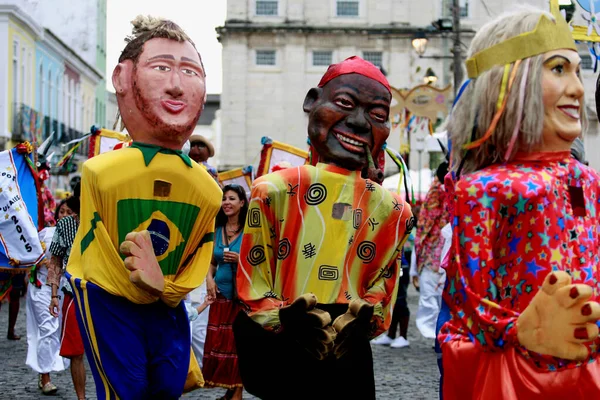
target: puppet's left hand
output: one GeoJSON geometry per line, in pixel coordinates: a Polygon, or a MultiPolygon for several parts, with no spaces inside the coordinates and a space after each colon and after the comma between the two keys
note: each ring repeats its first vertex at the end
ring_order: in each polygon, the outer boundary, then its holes
{"type": "Polygon", "coordinates": [[[126,268],[132,271],[130,275],[130,281],[137,286],[155,296],[159,296],[164,290],[164,276],[155,255],[149,232],[146,230],[139,232],[131,232],[125,237],[125,241],[120,246],[120,250],[122,254],[126,256],[124,261],[126,268]]]}
{"type": "Polygon", "coordinates": [[[337,334],[333,351],[337,359],[342,357],[357,340],[362,340],[367,339],[370,331],[372,318],[374,310],[374,305],[362,299],[355,299],[349,304],[347,312],[337,317],[333,323],[333,327],[337,334]]]}

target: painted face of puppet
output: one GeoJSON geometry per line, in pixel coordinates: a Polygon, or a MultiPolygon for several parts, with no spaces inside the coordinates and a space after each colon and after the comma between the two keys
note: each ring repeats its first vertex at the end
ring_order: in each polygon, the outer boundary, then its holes
{"type": "Polygon", "coordinates": [[[545,53],[542,74],[542,83],[544,112],[543,137],[542,151],[558,151],[569,150],[574,140],[581,135],[582,128],[581,117],[583,112],[582,105],[584,90],[580,77],[580,68],[581,60],[579,55],[574,50],[558,50],[545,53]]]}
{"type": "Polygon", "coordinates": [[[192,44],[187,41],[181,42],[160,37],[147,41],[136,64],[129,60],[120,63],[113,74],[113,82],[117,91],[120,112],[128,132],[134,140],[180,150],[192,133],[203,107],[206,98],[205,79],[199,56],[192,44]]]}
{"type": "Polygon", "coordinates": [[[390,128],[388,120],[391,98],[389,91],[380,83],[375,80],[359,74],[345,74],[337,77],[328,82],[324,87],[312,89],[308,93],[304,103],[304,109],[309,115],[308,134],[312,144],[317,151],[322,162],[334,164],[352,170],[358,170],[368,165],[367,146],[375,160],[389,134],[390,128]]]}

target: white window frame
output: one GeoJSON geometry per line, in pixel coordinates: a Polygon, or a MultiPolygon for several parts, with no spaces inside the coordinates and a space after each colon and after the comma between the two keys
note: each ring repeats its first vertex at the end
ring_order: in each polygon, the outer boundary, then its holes
{"type": "Polygon", "coordinates": [[[20,88],[19,86],[20,93],[21,103],[29,105],[27,101],[26,86],[27,79],[26,62],[27,57],[26,52],[26,48],[21,46],[20,56],[21,54],[20,67],[20,88]]]}
{"type": "Polygon", "coordinates": [[[283,63],[282,52],[280,48],[274,46],[272,47],[268,47],[259,47],[251,49],[248,53],[250,58],[249,63],[250,66],[249,71],[254,72],[281,72],[282,64],[283,63]],[[276,65],[257,65],[256,62],[257,52],[263,50],[275,51],[276,65]]]}
{"type": "Polygon", "coordinates": [[[18,40],[14,38],[13,43],[13,60],[12,58],[13,66],[13,77],[15,77],[13,84],[13,103],[17,105],[21,103],[20,92],[20,80],[21,80],[19,56],[20,56],[20,45],[18,40]]]}
{"type": "Polygon", "coordinates": [[[350,24],[361,23],[366,22],[367,18],[367,0],[358,0],[359,6],[359,15],[355,17],[349,16],[337,16],[337,0],[330,0],[330,22],[335,23],[350,24]]]}
{"type": "Polygon", "coordinates": [[[473,0],[459,0],[459,5],[460,9],[459,11],[459,15],[461,19],[465,19],[470,18],[471,14],[471,5],[473,2],[473,0]],[[463,16],[462,10],[466,8],[466,12],[463,16]]]}
{"type": "Polygon", "coordinates": [[[269,18],[278,17],[282,14],[281,12],[281,8],[282,2],[279,0],[253,0],[252,3],[253,9],[252,7],[252,12],[253,16],[263,18],[269,18]],[[277,3],[277,13],[273,15],[259,14],[257,12],[257,2],[259,1],[273,1],[277,3]]]}
{"type": "Polygon", "coordinates": [[[44,92],[45,84],[46,80],[45,80],[43,64],[44,63],[40,62],[39,69],[38,68],[39,74],[39,107],[38,113],[42,115],[42,116],[45,115],[44,110],[44,92]]]}
{"type": "Polygon", "coordinates": [[[277,49],[256,49],[253,51],[254,55],[254,66],[258,68],[270,68],[277,67],[278,64],[277,49]],[[275,56],[275,63],[273,64],[259,64],[258,61],[258,53],[261,52],[265,52],[267,51],[272,52],[275,56]]]}
{"type": "Polygon", "coordinates": [[[365,0],[332,0],[332,16],[337,19],[342,19],[355,20],[365,18],[366,4],[365,0]],[[358,16],[338,15],[338,1],[345,1],[354,2],[358,3],[358,16]]]}
{"type": "Polygon", "coordinates": [[[387,70],[386,65],[386,52],[382,50],[372,49],[368,49],[370,50],[362,50],[361,53],[361,57],[367,61],[371,62],[365,58],[365,53],[381,53],[381,67],[387,70]]]}

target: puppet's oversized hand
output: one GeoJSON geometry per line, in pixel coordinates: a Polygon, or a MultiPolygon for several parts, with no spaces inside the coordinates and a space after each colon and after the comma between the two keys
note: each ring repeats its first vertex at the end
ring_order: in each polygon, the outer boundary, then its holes
{"type": "Polygon", "coordinates": [[[153,295],[158,296],[164,291],[164,277],[154,252],[152,242],[148,230],[138,232],[131,232],[125,237],[125,241],[120,246],[120,250],[122,254],[126,256],[124,261],[126,268],[131,271],[130,278],[131,282],[137,286],[153,295]]]}
{"type": "Polygon", "coordinates": [[[334,348],[334,353],[337,358],[341,357],[358,341],[368,339],[371,327],[371,321],[375,307],[370,303],[362,299],[355,299],[349,305],[346,313],[339,316],[333,323],[333,327],[337,333],[337,336],[334,348]]]}
{"type": "Polygon", "coordinates": [[[296,341],[307,351],[317,359],[321,360],[327,357],[333,346],[335,338],[335,332],[330,325],[331,321],[331,315],[325,311],[315,308],[317,304],[317,297],[313,294],[304,294],[296,299],[289,305],[280,309],[279,312],[280,321],[283,328],[283,332],[291,337],[296,341]]]}
{"type": "Polygon", "coordinates": [[[588,356],[588,351],[583,343],[593,341],[598,335],[599,331],[596,322],[600,317],[600,304],[592,301],[587,301],[593,294],[593,287],[582,284],[571,284],[571,278],[566,272],[556,271],[548,275],[539,291],[517,320],[517,336],[519,343],[528,350],[570,360],[585,360],[588,356]]]}

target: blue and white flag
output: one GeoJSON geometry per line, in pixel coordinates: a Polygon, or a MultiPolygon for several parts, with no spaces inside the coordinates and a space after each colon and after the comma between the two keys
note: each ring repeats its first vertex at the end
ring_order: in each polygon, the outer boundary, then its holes
{"type": "Polygon", "coordinates": [[[44,257],[44,251],[38,235],[38,203],[35,180],[26,158],[32,155],[19,154],[16,148],[0,152],[0,271],[15,272],[19,270],[25,270],[39,262],[44,257]]]}

